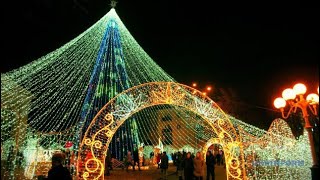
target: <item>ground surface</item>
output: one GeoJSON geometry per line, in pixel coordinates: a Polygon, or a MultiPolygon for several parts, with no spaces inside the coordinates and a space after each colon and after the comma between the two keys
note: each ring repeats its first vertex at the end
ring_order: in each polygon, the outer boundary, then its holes
{"type": "MultiPolygon", "coordinates": [[[[105,180],[160,180],[161,178],[161,171],[159,168],[158,170],[156,166],[149,166],[149,169],[145,170],[137,171],[139,170],[132,171],[134,170],[130,169],[127,171],[125,169],[117,168],[119,169],[114,169],[110,171],[110,176],[105,176],[105,180]]],[[[215,169],[215,180],[226,180],[226,169],[222,166],[216,166],[215,169]]],[[[176,167],[171,164],[169,166],[167,179],[170,180],[178,180],[179,178],[177,174],[175,173],[176,171],[176,167]]],[[[15,179],[19,180],[23,180],[27,179],[23,176],[23,170],[22,170],[15,172],[15,179]]],[[[12,179],[8,173],[9,172],[2,171],[1,174],[1,180],[7,180],[12,179]]],[[[204,169],[204,174],[206,175],[206,172],[204,169]]],[[[33,180],[37,180],[36,176],[33,180]]],[[[207,178],[204,176],[204,180],[207,178]]]]}
{"type": "MultiPolygon", "coordinates": [[[[139,170],[132,171],[134,170],[128,170],[128,172],[125,170],[119,169],[115,169],[111,171],[110,172],[110,176],[105,176],[105,180],[160,180],[161,178],[161,171],[155,167],[151,166],[148,170],[144,170],[138,171],[139,170]]],[[[222,166],[216,166],[215,171],[215,180],[226,180],[226,169],[222,166]]],[[[176,171],[176,167],[172,165],[170,165],[168,171],[168,180],[177,180],[179,179],[175,172],[176,171]]],[[[204,176],[204,180],[206,179],[206,176],[204,176]]]]}

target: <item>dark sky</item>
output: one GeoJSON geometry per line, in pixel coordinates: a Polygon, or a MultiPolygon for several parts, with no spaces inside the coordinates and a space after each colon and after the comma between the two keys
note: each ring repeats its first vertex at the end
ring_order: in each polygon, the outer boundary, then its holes
{"type": "MultiPolygon", "coordinates": [[[[202,84],[210,84],[214,87],[232,88],[244,103],[251,107],[249,111],[260,111],[261,118],[267,119],[265,115],[271,112],[273,99],[278,96],[285,87],[291,87],[297,82],[302,82],[315,92],[319,82],[319,32],[317,15],[320,9],[310,8],[298,1],[283,2],[274,1],[257,2],[227,1],[220,2],[169,0],[156,1],[150,0],[129,1],[119,0],[116,11],[128,29],[145,51],[167,72],[179,82],[186,84],[190,84],[195,81],[202,84]]],[[[89,27],[110,10],[109,1],[103,0],[36,0],[32,1],[25,1],[15,4],[13,9],[7,12],[4,29],[4,39],[5,49],[1,64],[2,73],[21,66],[61,46],[78,35],[89,27]]]]}

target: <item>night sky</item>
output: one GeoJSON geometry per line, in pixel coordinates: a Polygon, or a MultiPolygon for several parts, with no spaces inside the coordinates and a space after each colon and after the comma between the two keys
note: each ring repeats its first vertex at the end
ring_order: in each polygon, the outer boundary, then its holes
{"type": "MultiPolygon", "coordinates": [[[[291,87],[298,82],[302,82],[306,84],[310,92],[316,92],[319,82],[319,32],[317,15],[320,9],[312,8],[303,8],[306,6],[298,1],[279,2],[265,1],[265,3],[237,1],[237,5],[231,1],[217,2],[165,0],[159,1],[148,0],[130,1],[119,0],[116,10],[125,25],[141,46],[162,68],[179,82],[190,85],[193,81],[203,85],[209,84],[216,88],[232,88],[242,102],[234,105],[247,107],[253,115],[248,117],[248,122],[263,121],[269,125],[273,117],[280,117],[280,113],[275,113],[272,103],[275,97],[280,96],[283,89],[287,87],[291,87]]],[[[15,4],[13,9],[7,12],[3,28],[5,32],[3,43],[5,47],[4,55],[1,60],[1,73],[17,68],[58,48],[75,37],[88,28],[110,10],[109,1],[103,0],[36,0],[31,2],[25,1],[15,4]]]]}

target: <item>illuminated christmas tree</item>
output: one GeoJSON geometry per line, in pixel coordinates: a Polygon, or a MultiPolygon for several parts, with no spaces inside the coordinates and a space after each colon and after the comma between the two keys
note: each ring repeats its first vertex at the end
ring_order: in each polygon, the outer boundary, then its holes
{"type": "MultiPolygon", "coordinates": [[[[91,121],[98,112],[109,100],[130,87],[130,83],[128,81],[128,76],[124,62],[125,60],[123,53],[120,34],[118,25],[115,19],[111,18],[106,25],[106,30],[101,42],[100,48],[97,57],[96,63],[93,70],[88,87],[86,96],[81,113],[81,119],[77,125],[77,130],[76,134],[80,136],[76,136],[74,142],[77,146],[79,143],[89,125],[91,121]]],[[[133,144],[139,144],[137,134],[132,132],[137,132],[137,130],[131,128],[136,127],[134,118],[130,121],[126,121],[124,125],[116,133],[110,146],[112,152],[117,158],[122,160],[128,150],[133,151],[133,144]]],[[[79,149],[76,145],[75,149],[79,149]]]]}

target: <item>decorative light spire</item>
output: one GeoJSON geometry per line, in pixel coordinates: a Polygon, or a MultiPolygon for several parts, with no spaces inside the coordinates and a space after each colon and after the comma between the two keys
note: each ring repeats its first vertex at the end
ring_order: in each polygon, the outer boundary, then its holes
{"type": "Polygon", "coordinates": [[[115,8],[117,3],[117,1],[115,0],[111,0],[110,6],[113,8],[115,8]]]}

